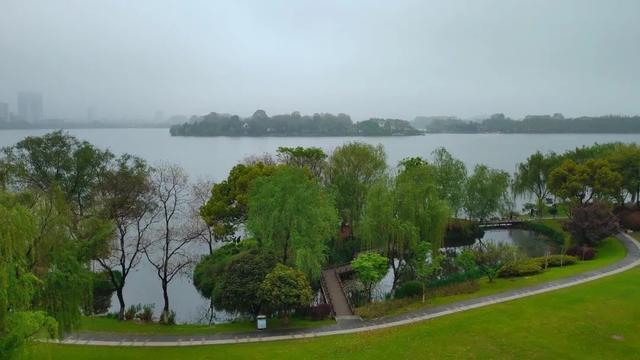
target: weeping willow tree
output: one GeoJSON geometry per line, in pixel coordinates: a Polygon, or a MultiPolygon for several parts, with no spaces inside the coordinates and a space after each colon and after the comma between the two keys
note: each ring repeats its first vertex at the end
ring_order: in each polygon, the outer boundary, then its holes
{"type": "Polygon", "coordinates": [[[43,287],[43,283],[30,269],[28,258],[28,246],[37,233],[37,223],[31,213],[24,207],[16,203],[13,197],[0,193],[0,358],[9,359],[18,356],[35,335],[45,332],[51,337],[55,337],[58,329],[56,321],[44,312],[33,308],[33,301],[37,292],[43,287]]]}
{"type": "Polygon", "coordinates": [[[395,179],[388,178],[377,182],[370,188],[365,205],[363,218],[357,231],[363,242],[363,249],[381,251],[387,257],[389,265],[393,272],[393,290],[397,286],[400,276],[418,254],[421,244],[431,244],[434,254],[441,246],[443,241],[445,228],[449,215],[449,210],[444,201],[438,198],[432,179],[432,170],[426,162],[417,159],[410,159],[401,166],[401,171],[395,179]]]}

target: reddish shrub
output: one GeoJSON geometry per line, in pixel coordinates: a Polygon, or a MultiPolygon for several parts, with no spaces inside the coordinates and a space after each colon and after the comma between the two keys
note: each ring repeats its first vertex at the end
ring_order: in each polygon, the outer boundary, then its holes
{"type": "Polygon", "coordinates": [[[576,247],[569,248],[566,253],[566,255],[573,256],[574,256],[581,260],[591,260],[595,257],[596,253],[596,249],[592,247],[584,246],[574,246],[576,247]]]}
{"type": "Polygon", "coordinates": [[[329,317],[331,313],[331,308],[329,304],[322,303],[312,307],[311,306],[310,313],[312,320],[323,320],[329,317]]]}
{"type": "Polygon", "coordinates": [[[625,210],[618,213],[619,220],[622,227],[632,230],[636,231],[640,230],[640,211],[637,210],[633,211],[629,210],[625,210]]]}

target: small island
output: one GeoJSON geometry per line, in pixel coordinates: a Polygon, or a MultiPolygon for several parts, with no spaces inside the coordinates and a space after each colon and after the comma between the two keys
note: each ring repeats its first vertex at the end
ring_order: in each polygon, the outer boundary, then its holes
{"type": "Polygon", "coordinates": [[[243,118],[237,115],[223,114],[213,112],[207,115],[192,117],[190,121],[179,125],[174,125],[169,129],[172,136],[289,136],[406,136],[423,135],[422,131],[415,129],[407,120],[373,118],[359,122],[353,122],[349,115],[340,113],[336,115],[325,113],[318,113],[311,115],[301,115],[299,112],[270,116],[263,110],[257,110],[251,117],[243,118]]]}

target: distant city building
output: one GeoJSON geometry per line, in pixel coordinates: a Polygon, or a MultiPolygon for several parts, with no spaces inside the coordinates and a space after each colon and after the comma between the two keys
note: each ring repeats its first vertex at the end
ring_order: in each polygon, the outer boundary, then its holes
{"type": "Polygon", "coordinates": [[[19,92],[18,95],[18,115],[24,120],[31,123],[40,123],[43,119],[43,102],[42,93],[23,92],[19,92]]]}
{"type": "Polygon", "coordinates": [[[2,102],[0,102],[0,122],[8,122],[9,120],[9,107],[8,103],[2,102]]]}

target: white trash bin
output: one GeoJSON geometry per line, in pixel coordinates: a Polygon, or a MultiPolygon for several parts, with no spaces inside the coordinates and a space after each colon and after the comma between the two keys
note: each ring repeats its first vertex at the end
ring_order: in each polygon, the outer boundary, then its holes
{"type": "Polygon", "coordinates": [[[267,325],[266,315],[258,315],[257,318],[257,328],[258,330],[262,330],[266,329],[267,325]]]}

